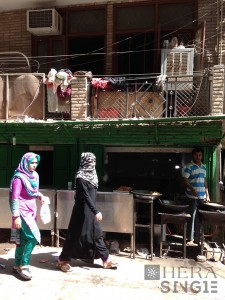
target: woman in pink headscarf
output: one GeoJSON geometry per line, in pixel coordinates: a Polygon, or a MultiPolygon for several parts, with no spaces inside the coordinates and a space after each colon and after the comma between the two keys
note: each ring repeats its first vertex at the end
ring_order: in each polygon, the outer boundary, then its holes
{"type": "Polygon", "coordinates": [[[30,280],[32,277],[29,267],[30,256],[36,244],[40,242],[40,233],[36,221],[37,210],[36,199],[40,200],[42,204],[49,199],[39,192],[39,176],[36,169],[40,161],[40,156],[31,152],[27,152],[22,158],[16,170],[15,171],[10,183],[10,193],[9,201],[12,214],[11,242],[16,242],[15,259],[15,265],[12,270],[25,279],[30,280]]]}

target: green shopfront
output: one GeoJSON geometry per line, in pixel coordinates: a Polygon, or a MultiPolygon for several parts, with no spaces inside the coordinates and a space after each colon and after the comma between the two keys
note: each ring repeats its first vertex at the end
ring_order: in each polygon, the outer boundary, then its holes
{"type": "Polygon", "coordinates": [[[29,150],[41,154],[41,162],[38,168],[40,176],[40,187],[47,189],[67,189],[69,181],[74,183],[74,176],[79,163],[80,154],[84,151],[94,152],[97,158],[97,171],[99,179],[99,190],[111,191],[121,185],[141,189],[159,190],[165,192],[170,197],[181,192],[179,184],[182,166],[192,158],[190,154],[193,147],[200,146],[204,149],[204,162],[207,167],[208,183],[212,201],[218,202],[218,183],[220,179],[220,150],[219,146],[222,139],[222,121],[220,117],[192,117],[194,118],[170,119],[143,120],[87,121],[83,122],[59,121],[55,122],[15,123],[4,122],[0,124],[0,187],[5,188],[9,187],[10,179],[22,155],[29,150]]]}

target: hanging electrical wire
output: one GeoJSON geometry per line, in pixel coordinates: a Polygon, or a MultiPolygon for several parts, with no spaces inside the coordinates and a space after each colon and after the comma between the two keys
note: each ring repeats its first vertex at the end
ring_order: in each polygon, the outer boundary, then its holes
{"type": "MultiPolygon", "coordinates": [[[[38,67],[42,67],[49,64],[54,64],[70,59],[78,59],[82,57],[100,56],[109,55],[116,56],[126,54],[139,53],[143,53],[147,52],[148,53],[161,50],[162,49],[152,48],[147,50],[145,49],[140,49],[144,44],[136,47],[133,50],[123,51],[101,52],[106,48],[102,47],[86,53],[76,54],[63,55],[49,56],[33,56],[28,58],[31,60],[49,59],[48,62],[39,62],[40,66],[38,67]]],[[[161,39],[167,38],[169,36],[174,35],[178,32],[184,29],[189,27],[200,20],[204,19],[207,15],[212,14],[218,8],[214,8],[215,4],[217,4],[217,0],[212,3],[208,4],[204,4],[198,11],[194,11],[199,13],[199,17],[188,23],[165,35],[161,36],[161,39]]],[[[121,40],[111,44],[111,47],[122,43],[143,34],[143,31],[142,32],[132,35],[121,40]]],[[[104,60],[104,58],[100,58],[102,59],[98,59],[90,61],[87,60],[85,63],[80,63],[74,64],[71,66],[82,66],[91,63],[99,62],[104,60]]],[[[172,22],[169,20],[162,24],[164,28],[172,22]]],[[[192,40],[192,43],[188,44],[188,47],[192,47],[195,46],[192,40]]],[[[213,37],[217,34],[207,37],[206,41],[211,39],[213,37]]],[[[153,42],[149,42],[144,45],[149,46],[153,44],[153,42]]],[[[202,53],[203,49],[198,48],[198,53],[202,53]]],[[[190,12],[185,15],[188,16],[194,12],[190,12]]],[[[147,33],[151,30],[145,30],[144,33],[147,33]]],[[[222,8],[222,2],[221,5],[222,8]]]]}

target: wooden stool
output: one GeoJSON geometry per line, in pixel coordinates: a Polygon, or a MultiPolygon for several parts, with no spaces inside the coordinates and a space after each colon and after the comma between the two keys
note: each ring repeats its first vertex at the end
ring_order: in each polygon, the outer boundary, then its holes
{"type": "Polygon", "coordinates": [[[180,214],[175,214],[163,213],[159,213],[159,214],[161,217],[161,228],[160,247],[160,258],[162,255],[162,251],[165,250],[172,252],[179,252],[183,253],[183,258],[186,258],[186,237],[187,225],[188,219],[192,216],[189,214],[184,213],[180,214]],[[166,248],[168,249],[163,249],[163,243],[168,244],[166,241],[163,241],[163,225],[168,223],[173,224],[179,224],[183,225],[183,251],[173,250],[166,248]]]}

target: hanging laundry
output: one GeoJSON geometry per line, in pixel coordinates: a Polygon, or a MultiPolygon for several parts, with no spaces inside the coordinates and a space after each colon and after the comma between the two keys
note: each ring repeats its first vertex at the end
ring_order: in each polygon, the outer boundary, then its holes
{"type": "Polygon", "coordinates": [[[52,112],[54,113],[58,111],[58,99],[57,95],[53,93],[53,89],[48,87],[47,90],[47,100],[48,108],[48,112],[52,112]]]}
{"type": "Polygon", "coordinates": [[[159,75],[158,77],[157,75],[156,86],[158,91],[163,91],[167,78],[167,75],[159,75]]]}
{"type": "Polygon", "coordinates": [[[53,83],[55,80],[55,76],[57,72],[56,70],[52,68],[49,72],[46,79],[44,83],[45,84],[47,85],[47,98],[48,108],[48,112],[53,112],[53,113],[57,112],[58,108],[58,98],[56,94],[54,93],[53,92],[53,83]]]}
{"type": "Polygon", "coordinates": [[[70,112],[70,102],[72,89],[71,88],[70,81],[73,77],[73,76],[72,72],[68,69],[61,69],[58,73],[55,69],[51,69],[47,76],[47,80],[45,82],[46,86],[47,85],[48,107],[48,111],[51,112],[70,112]]]}
{"type": "Polygon", "coordinates": [[[57,91],[58,86],[60,86],[61,90],[64,91],[65,91],[67,87],[69,84],[67,80],[67,73],[65,72],[59,72],[57,73],[56,73],[54,82],[53,83],[53,92],[56,93],[57,91]]]}
{"type": "Polygon", "coordinates": [[[59,99],[60,97],[62,101],[64,99],[65,99],[69,97],[70,98],[72,91],[71,85],[68,85],[65,91],[62,90],[60,86],[57,87],[57,91],[56,93],[59,99]]]}
{"type": "Polygon", "coordinates": [[[70,104],[72,89],[70,83],[70,81],[73,76],[72,72],[68,69],[61,69],[56,75],[56,80],[61,80],[61,84],[57,86],[56,92],[58,99],[58,111],[63,112],[70,112],[70,104]]]}
{"type": "Polygon", "coordinates": [[[102,78],[93,78],[91,82],[93,87],[97,89],[99,88],[103,89],[106,88],[107,84],[108,84],[108,80],[106,80],[102,78]]]}
{"type": "Polygon", "coordinates": [[[110,84],[113,89],[126,90],[126,78],[124,77],[105,77],[104,80],[107,80],[110,84]]]}
{"type": "Polygon", "coordinates": [[[108,83],[108,81],[103,79],[104,78],[93,78],[91,82],[92,86],[96,89],[95,96],[97,99],[98,95],[99,88],[104,89],[107,87],[108,83]]]}

